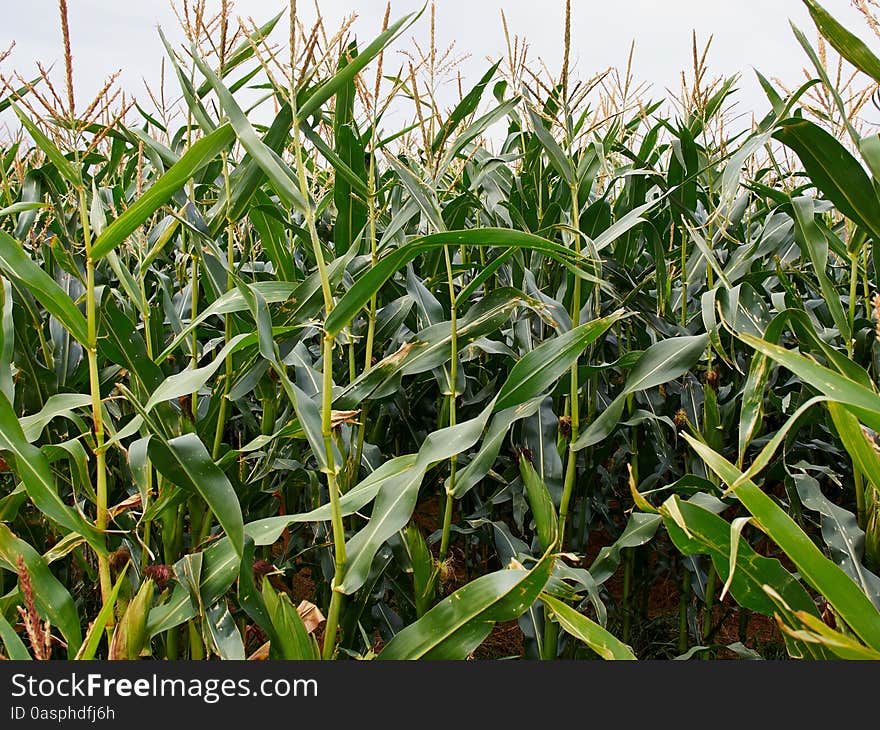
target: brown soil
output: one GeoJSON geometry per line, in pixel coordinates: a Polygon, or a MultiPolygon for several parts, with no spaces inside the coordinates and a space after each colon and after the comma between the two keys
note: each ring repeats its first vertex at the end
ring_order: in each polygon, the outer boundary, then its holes
{"type": "Polygon", "coordinates": [[[518,658],[523,656],[524,650],[524,638],[517,621],[508,622],[496,624],[490,634],[478,648],[473,652],[473,658],[480,660],[485,659],[518,658]]]}
{"type": "MultiPolygon", "coordinates": [[[[445,498],[442,494],[423,498],[417,505],[413,515],[413,521],[420,529],[424,535],[429,535],[442,528],[443,516],[445,509],[445,498]]],[[[453,525],[460,518],[457,502],[454,507],[453,516],[453,525]]]]}
{"type": "Polygon", "coordinates": [[[292,576],[291,581],[290,595],[296,606],[303,600],[314,601],[316,590],[316,586],[312,577],[311,568],[306,567],[300,570],[292,576]]]}

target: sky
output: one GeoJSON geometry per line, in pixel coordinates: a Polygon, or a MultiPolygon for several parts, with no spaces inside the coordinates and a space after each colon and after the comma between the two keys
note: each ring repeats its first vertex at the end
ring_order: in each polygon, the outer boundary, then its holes
{"type": "MultiPolygon", "coordinates": [[[[691,31],[701,40],[715,35],[709,57],[711,71],[717,75],[743,74],[737,95],[739,112],[760,117],[770,108],[752,70],[756,68],[768,77],[778,77],[794,88],[803,80],[801,69],[808,61],[789,28],[790,19],[814,38],[815,31],[801,0],[627,0],[615,4],[606,0],[572,0],[572,64],[583,79],[608,66],[625,66],[631,42],[635,41],[634,71],[636,79],[652,84],[652,97],[660,99],[668,88],[678,91],[680,71],[691,66],[691,31]]],[[[156,84],[164,50],[155,27],[159,24],[170,38],[182,38],[168,0],[68,0],[77,97],[90,99],[110,73],[122,68],[120,82],[127,92],[147,102],[142,80],[156,84]]],[[[528,39],[532,61],[542,58],[553,71],[561,67],[564,0],[437,0],[437,41],[442,48],[454,41],[456,54],[469,56],[460,67],[466,82],[475,83],[490,61],[506,53],[500,11],[503,7],[510,32],[528,39]]],[[[0,49],[15,41],[15,49],[0,71],[20,70],[24,76],[34,75],[36,61],[63,68],[57,0],[2,0],[4,22],[0,31],[0,49]]],[[[369,41],[379,30],[386,0],[317,0],[330,28],[350,12],[359,15],[354,28],[360,42],[369,41]]],[[[237,0],[234,13],[263,22],[287,6],[283,0],[237,0]]],[[[875,44],[861,18],[847,0],[824,0],[824,6],[870,43],[875,44]]],[[[423,0],[392,0],[392,18],[419,8],[423,0]]],[[[429,36],[427,13],[409,33],[424,44],[429,36]]],[[[314,17],[313,1],[299,0],[301,11],[309,19],[314,17]]],[[[396,51],[412,49],[412,38],[403,37],[395,46],[396,51]]],[[[279,26],[274,33],[282,41],[287,30],[279,26]]]]}

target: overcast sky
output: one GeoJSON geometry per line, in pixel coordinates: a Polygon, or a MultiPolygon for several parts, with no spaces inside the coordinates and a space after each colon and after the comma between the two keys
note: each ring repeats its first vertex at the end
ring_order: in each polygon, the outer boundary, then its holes
{"type": "MultiPolygon", "coordinates": [[[[691,64],[691,31],[695,29],[702,40],[714,33],[710,64],[714,74],[743,73],[738,97],[740,111],[762,115],[769,107],[751,68],[798,85],[806,58],[788,27],[791,19],[813,37],[815,33],[801,0],[622,0],[572,0],[573,63],[583,78],[611,65],[624,66],[631,40],[637,42],[634,67],[636,78],[652,83],[655,99],[663,96],[666,87],[678,88],[679,71],[691,64]]],[[[155,83],[164,51],[155,28],[158,24],[172,37],[180,37],[168,0],[69,0],[76,87],[80,100],[95,93],[109,73],[122,68],[121,82],[128,91],[145,100],[142,78],[155,83]]],[[[489,57],[500,58],[505,48],[499,9],[504,8],[511,33],[528,38],[532,59],[543,58],[554,71],[561,65],[564,0],[437,0],[438,45],[454,42],[457,53],[471,55],[461,68],[468,79],[476,82],[489,57]]],[[[62,68],[57,0],[2,0],[4,21],[0,30],[0,48],[14,40],[17,48],[2,69],[33,73],[36,60],[62,68]]],[[[330,26],[352,11],[359,15],[355,29],[361,42],[372,38],[379,28],[386,0],[317,0],[330,26]]],[[[286,6],[284,0],[237,0],[235,13],[263,22],[286,6]]],[[[824,6],[873,44],[862,20],[847,0],[824,0],[824,6]]],[[[421,6],[421,0],[393,0],[392,13],[394,18],[421,6]]],[[[427,13],[412,32],[424,43],[429,35],[427,13]]],[[[314,17],[312,2],[299,0],[305,16],[314,17]]],[[[410,39],[400,39],[396,49],[412,48],[410,39]]],[[[278,27],[275,38],[283,41],[287,30],[278,27]]]]}

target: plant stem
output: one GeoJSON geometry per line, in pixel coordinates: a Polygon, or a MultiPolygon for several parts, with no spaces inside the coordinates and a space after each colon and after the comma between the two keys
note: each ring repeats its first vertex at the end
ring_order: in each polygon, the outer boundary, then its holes
{"type": "Polygon", "coordinates": [[[857,251],[851,255],[850,289],[849,296],[849,322],[851,335],[847,343],[847,348],[848,356],[852,359],[854,350],[855,321],[856,311],[856,303],[859,279],[858,278],[858,263],[859,255],[857,251]]]}
{"type": "Polygon", "coordinates": [[[445,560],[448,554],[448,550],[451,532],[451,527],[454,503],[452,495],[447,492],[445,502],[444,515],[442,527],[441,544],[439,550],[439,559],[441,562],[445,560]]]}
{"type": "MultiPolygon", "coordinates": [[[[225,376],[219,409],[211,457],[215,460],[219,457],[225,429],[228,396],[233,375],[233,368],[232,357],[230,353],[225,357],[224,364],[225,376]]],[[[234,263],[234,245],[233,224],[229,216],[229,203],[231,194],[228,167],[228,158],[224,153],[223,160],[223,173],[227,204],[226,208],[227,228],[227,290],[231,290],[234,285],[232,274],[234,263]]],[[[232,330],[231,331],[232,322],[231,315],[226,315],[224,325],[224,344],[228,344],[231,338],[232,330]]],[[[206,521],[211,519],[210,510],[206,515],[206,521]]]]}
{"type": "Polygon", "coordinates": [[[679,642],[678,649],[680,654],[686,653],[689,645],[688,622],[687,612],[690,599],[691,583],[692,577],[690,571],[684,566],[681,582],[681,594],[679,608],[679,642]]]}
{"type": "Polygon", "coordinates": [[[194,620],[187,623],[190,650],[189,657],[190,660],[201,660],[205,659],[205,648],[194,620]]]}
{"type": "MultiPolygon", "coordinates": [[[[378,264],[378,248],[376,218],[376,200],[377,196],[375,174],[375,150],[371,149],[368,177],[368,219],[371,261],[371,268],[378,264]]],[[[377,293],[371,294],[370,303],[364,362],[364,372],[371,370],[374,343],[377,308],[377,293]]],[[[373,141],[375,145],[375,131],[373,141]]],[[[375,128],[375,119],[373,127],[375,128]]]]}
{"type": "MultiPolygon", "coordinates": [[[[578,359],[575,360],[570,369],[570,386],[569,401],[571,428],[564,481],[558,520],[559,528],[557,545],[560,550],[564,549],[565,530],[568,517],[570,503],[576,479],[577,465],[577,452],[570,447],[579,436],[579,404],[578,359]]],[[[544,617],[545,636],[544,641],[544,659],[551,660],[558,656],[558,624],[550,619],[549,612],[545,606],[544,617]]],[[[573,327],[578,327],[581,305],[581,279],[575,274],[570,312],[573,327]]],[[[574,230],[578,231],[580,211],[577,186],[571,185],[571,223],[574,230]]],[[[579,234],[573,236],[574,251],[579,255],[581,251],[579,234]]]]}
{"type": "Polygon", "coordinates": [[[325,631],[323,651],[323,659],[331,659],[335,650],[336,634],[343,596],[339,588],[339,583],[346,564],[345,541],[345,532],[342,519],[339,494],[336,477],[332,441],[331,413],[332,395],[332,369],[333,337],[325,334],[324,343],[322,429],[327,461],[327,477],[331,508],[331,522],[334,546],[335,569],[330,608],[325,631]]]}
{"type": "Polygon", "coordinates": [[[855,464],[853,466],[854,488],[856,500],[857,520],[857,524],[863,531],[866,527],[867,517],[864,480],[861,472],[855,464]]]}
{"type": "Polygon", "coordinates": [[[681,247],[681,270],[680,275],[681,297],[681,326],[686,328],[687,322],[687,274],[686,270],[687,260],[687,249],[685,237],[682,234],[681,247]]]}
{"type": "MultiPolygon", "coordinates": [[[[571,445],[577,440],[579,433],[579,395],[578,372],[578,359],[576,359],[570,369],[570,388],[569,399],[571,426],[567,462],[559,513],[559,530],[558,545],[560,549],[564,549],[564,538],[570,503],[576,478],[577,460],[577,452],[571,449],[571,445]]],[[[580,277],[574,275],[574,282],[570,313],[573,327],[578,327],[581,305],[581,282],[580,277]]],[[[575,185],[571,188],[572,206],[572,226],[577,231],[579,224],[579,214],[578,191],[575,185]]],[[[573,239],[574,249],[578,256],[581,252],[579,235],[574,235],[573,239]]]]}
{"type": "Polygon", "coordinates": [[[166,660],[175,660],[178,658],[179,632],[180,627],[176,626],[166,631],[166,660]]]}
{"type": "Polygon", "coordinates": [[[634,549],[628,548],[623,551],[624,572],[623,579],[623,596],[622,594],[623,614],[622,641],[629,644],[631,630],[632,608],[631,590],[633,573],[634,557],[634,549]]]}
{"type": "Polygon", "coordinates": [[[550,613],[545,605],[544,610],[544,639],[542,660],[551,661],[556,659],[558,655],[558,632],[559,628],[558,623],[550,619],[550,613]]]}
{"type": "MultiPolygon", "coordinates": [[[[451,349],[451,357],[449,373],[450,393],[448,397],[448,424],[450,428],[456,425],[457,421],[456,403],[457,397],[457,373],[458,357],[457,334],[457,303],[454,285],[451,259],[448,245],[444,247],[444,255],[447,274],[450,301],[451,349]]],[[[457,455],[451,455],[450,460],[450,473],[447,487],[439,557],[441,562],[446,560],[450,541],[454,493],[457,463],[457,455]]]]}
{"type": "MultiPolygon", "coordinates": [[[[192,281],[190,322],[197,318],[198,310],[199,287],[198,285],[198,259],[194,252],[191,257],[191,277],[192,281]]],[[[198,337],[197,328],[193,328],[192,339],[191,366],[195,370],[198,366],[198,337]]],[[[191,411],[193,422],[196,423],[198,412],[198,391],[194,390],[191,395],[191,411]]]]}
{"type": "MultiPolygon", "coordinates": [[[[224,359],[224,371],[223,390],[220,400],[212,450],[212,458],[215,462],[219,458],[225,431],[228,403],[228,396],[231,386],[233,375],[233,368],[232,355],[228,353],[224,359]]],[[[234,261],[234,231],[233,222],[229,215],[229,208],[231,196],[228,162],[228,157],[224,152],[222,166],[226,199],[227,263],[227,291],[231,290],[234,285],[233,275],[234,261]]],[[[207,537],[210,531],[213,520],[213,509],[206,503],[201,527],[196,534],[196,544],[201,544],[207,537]]],[[[232,337],[232,319],[230,315],[226,315],[224,322],[224,345],[228,344],[232,337]]],[[[197,353],[193,352],[193,358],[197,359],[197,353]]],[[[195,288],[197,279],[192,282],[195,288]]]]}
{"type": "MultiPolygon", "coordinates": [[[[144,335],[146,351],[150,360],[154,359],[149,303],[146,291],[146,285],[143,265],[139,269],[139,283],[144,325],[144,335]]],[[[141,558],[141,565],[142,571],[148,564],[149,560],[152,520],[144,520],[143,542],[141,558]]],[[[153,468],[148,461],[146,472],[146,492],[143,509],[146,514],[150,504],[150,499],[153,489],[153,468]]]]}
{"type": "MultiPolygon", "coordinates": [[[[628,548],[623,551],[624,568],[623,587],[623,634],[622,639],[625,643],[629,643],[633,611],[632,590],[632,583],[635,560],[635,548],[628,548]]],[[[631,459],[630,463],[632,479],[634,484],[639,485],[639,426],[632,426],[631,449],[631,459]]],[[[627,397],[627,409],[631,417],[635,409],[634,395],[630,393],[627,397]]],[[[626,349],[629,350],[629,328],[626,329],[626,349]]]]}
{"type": "MultiPolygon", "coordinates": [[[[95,444],[96,472],[95,490],[96,496],[96,528],[103,533],[107,528],[109,521],[107,483],[106,455],[104,443],[104,430],[97,353],[97,307],[95,289],[95,265],[91,255],[91,237],[85,187],[81,186],[79,190],[79,200],[80,216],[86,255],[86,279],[87,351],[95,444]]],[[[108,601],[112,587],[108,557],[99,554],[97,557],[101,595],[104,604],[108,601]]],[[[112,614],[107,624],[108,637],[112,629],[113,620],[112,614]]]]}
{"type": "MultiPolygon", "coordinates": [[[[325,628],[322,658],[331,659],[335,653],[337,632],[343,597],[340,587],[341,578],[346,564],[345,537],[332,441],[332,419],[333,353],[335,337],[325,332],[323,339],[322,408],[322,431],[327,469],[326,475],[331,509],[331,525],[333,536],[335,568],[330,605],[325,628]]],[[[296,171],[301,195],[306,204],[303,211],[320,278],[326,318],[333,311],[334,303],[330,281],[315,220],[315,213],[307,178],[297,113],[296,92],[291,87],[289,99],[292,111],[292,133],[296,171]]]]}
{"type": "MultiPolygon", "coordinates": [[[[378,264],[378,246],[376,222],[376,196],[377,198],[375,175],[375,149],[371,147],[370,160],[368,175],[368,219],[371,259],[371,268],[378,264]]],[[[373,293],[370,298],[364,360],[363,372],[368,372],[372,367],[378,299],[377,294],[373,293]]],[[[366,433],[367,416],[369,408],[369,402],[363,408],[360,427],[358,429],[358,438],[356,451],[352,466],[351,482],[356,480],[362,457],[366,433]]],[[[376,122],[374,117],[373,128],[373,138],[372,145],[375,145],[375,130],[376,122]]]]}
{"type": "MultiPolygon", "coordinates": [[[[712,617],[714,604],[717,576],[714,566],[710,559],[708,570],[705,592],[705,608],[702,629],[702,636],[704,645],[711,634],[712,628],[712,617]]],[[[708,652],[705,657],[709,658],[708,652]]]]}

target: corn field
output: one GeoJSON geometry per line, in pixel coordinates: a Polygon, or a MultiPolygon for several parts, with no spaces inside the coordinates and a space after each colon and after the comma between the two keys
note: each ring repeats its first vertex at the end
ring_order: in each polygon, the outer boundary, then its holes
{"type": "Polygon", "coordinates": [[[738,78],[712,78],[709,49],[697,44],[679,94],[652,101],[628,68],[579,79],[568,66],[575,39],[565,23],[563,69],[538,71],[522,39],[509,36],[507,52],[478,79],[458,79],[457,103],[446,109],[436,101],[438,86],[456,75],[455,58],[435,46],[433,5],[398,19],[388,7],[380,36],[358,44],[350,26],[303,25],[295,4],[262,24],[194,0],[177,7],[185,43],[165,43],[163,87],[136,104],[111,78],[93,101],[75,96],[66,0],[59,0],[65,68],[31,79],[11,71],[3,53],[0,107],[16,121],[0,147],[0,646],[8,659],[85,659],[880,659],[880,245],[880,137],[868,118],[880,99],[880,22],[873,2],[859,2],[866,25],[847,29],[814,0],[804,0],[816,27],[795,29],[808,74],[796,90],[758,74],[767,107],[737,127],[731,111],[738,78]],[[412,29],[430,28],[430,43],[397,53],[412,29]]]}

